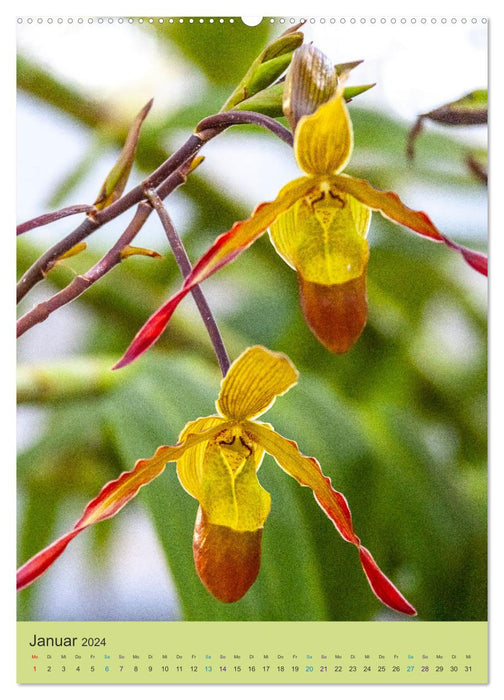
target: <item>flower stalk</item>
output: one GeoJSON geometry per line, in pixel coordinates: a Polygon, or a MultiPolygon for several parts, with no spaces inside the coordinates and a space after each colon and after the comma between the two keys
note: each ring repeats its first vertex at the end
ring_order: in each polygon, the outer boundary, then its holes
{"type": "MultiPolygon", "coordinates": [[[[146,195],[150,203],[157,213],[164,229],[175,259],[184,278],[191,273],[192,267],[185,248],[161,199],[154,190],[147,190],[146,195]]],[[[230,365],[230,361],[220,332],[207,301],[200,287],[196,286],[192,291],[192,295],[202,318],[213,346],[223,378],[227,373],[230,365]]]]}
{"type": "Polygon", "coordinates": [[[56,211],[41,215],[18,225],[16,231],[16,235],[18,236],[36,228],[47,225],[62,218],[81,213],[92,214],[97,211],[94,205],[82,204],[84,205],[72,205],[60,209],[56,211]]]}

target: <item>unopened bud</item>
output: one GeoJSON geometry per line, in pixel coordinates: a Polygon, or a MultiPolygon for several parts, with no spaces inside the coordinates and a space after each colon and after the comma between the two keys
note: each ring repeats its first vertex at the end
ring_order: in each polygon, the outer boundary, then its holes
{"type": "Polygon", "coordinates": [[[283,111],[289,122],[293,131],[301,117],[314,113],[319,106],[329,100],[335,93],[338,83],[338,77],[334,66],[325,55],[313,45],[305,44],[297,49],[294,53],[285,83],[283,98],[283,111]]]}
{"type": "Polygon", "coordinates": [[[150,100],[138,114],[131,125],[122,150],[116,163],[107,176],[100,190],[98,197],[94,203],[96,209],[103,209],[107,207],[115,201],[120,198],[126,186],[135,158],[137,145],[139,139],[141,127],[152,106],[153,100],[150,100]]]}
{"type": "Polygon", "coordinates": [[[284,72],[289,66],[293,53],[303,42],[303,33],[296,31],[282,35],[269,44],[253,62],[246,74],[220,111],[227,111],[233,109],[243,101],[250,98],[273,84],[284,72]]]}

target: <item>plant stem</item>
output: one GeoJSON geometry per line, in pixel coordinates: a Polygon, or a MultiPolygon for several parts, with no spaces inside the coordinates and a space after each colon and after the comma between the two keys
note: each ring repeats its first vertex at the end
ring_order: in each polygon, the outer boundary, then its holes
{"type": "Polygon", "coordinates": [[[54,295],[49,299],[39,304],[20,318],[17,323],[17,338],[22,335],[33,326],[44,321],[52,313],[57,309],[65,305],[79,296],[114,267],[122,261],[121,252],[131,242],[143,225],[152,210],[146,203],[141,203],[138,207],[136,214],[122,235],[110,250],[85,274],[76,276],[69,285],[54,295]]]}
{"type": "Polygon", "coordinates": [[[75,230],[53,246],[32,265],[21,278],[17,286],[17,301],[19,302],[33,286],[43,279],[47,271],[61,255],[83,240],[101,226],[115,218],[142,200],[145,188],[156,187],[168,177],[176,172],[178,168],[197,153],[204,142],[201,138],[191,135],[184,145],[147,178],[128,193],[116,201],[107,208],[87,217],[75,230]]]}
{"type": "Polygon", "coordinates": [[[286,143],[291,146],[293,145],[293,136],[291,132],[282,125],[275,119],[266,115],[252,111],[242,110],[227,111],[216,114],[206,118],[199,122],[196,128],[196,133],[208,140],[209,136],[213,136],[213,132],[220,133],[222,130],[234,125],[247,124],[255,125],[266,128],[277,136],[286,143]]]}
{"type": "MultiPolygon", "coordinates": [[[[151,189],[146,191],[150,203],[144,201],[139,204],[134,217],[126,229],[111,249],[91,268],[85,274],[75,277],[69,285],[22,316],[17,323],[17,338],[22,335],[33,326],[44,321],[52,313],[75,299],[122,261],[124,249],[128,247],[155,207],[159,211],[159,202],[166,218],[161,219],[167,233],[169,242],[175,244],[174,255],[184,276],[191,272],[191,265],[183,246],[160,199],[169,195],[176,187],[185,182],[192,162],[188,161],[161,184],[156,192],[151,189]]],[[[228,372],[229,360],[221,336],[210,309],[199,288],[194,297],[206,326],[216,353],[223,376],[228,372]]]]}
{"type": "Polygon", "coordinates": [[[91,205],[82,204],[84,205],[73,205],[36,217],[17,226],[16,235],[21,235],[26,232],[35,228],[46,225],[62,218],[80,213],[84,213],[89,214],[95,212],[95,207],[91,205]]]}
{"type": "MultiPolygon", "coordinates": [[[[88,214],[87,218],[73,231],[46,251],[23,275],[17,284],[17,302],[21,301],[28,292],[39,282],[44,279],[47,272],[62,255],[106,223],[114,219],[142,200],[146,190],[157,188],[183,165],[191,162],[205,143],[232,125],[245,124],[254,124],[267,128],[292,146],[292,134],[274,119],[258,113],[245,111],[231,111],[208,117],[200,122],[196,128],[196,133],[191,134],[184,144],[158,168],[142,182],[105,209],[88,214]]],[[[163,198],[167,196],[163,187],[163,198]]],[[[161,187],[159,193],[161,197],[161,187]]]]}
{"type": "MultiPolygon", "coordinates": [[[[130,244],[152,212],[152,206],[144,201],[139,204],[134,217],[126,229],[114,245],[86,274],[78,276],[66,287],[22,316],[17,323],[17,338],[22,335],[33,326],[45,320],[52,312],[73,300],[79,296],[114,267],[122,261],[122,252],[130,244]]],[[[177,187],[186,181],[189,165],[181,168],[165,180],[159,189],[159,194],[166,197],[177,187]]]]}
{"type": "MultiPolygon", "coordinates": [[[[192,270],[191,264],[185,248],[159,195],[153,190],[149,189],[145,193],[151,204],[157,212],[166,234],[176,261],[184,278],[188,276],[192,270]]],[[[221,335],[208,303],[200,287],[196,286],[192,291],[192,295],[205,325],[214,349],[223,378],[227,373],[230,365],[230,361],[221,335]]]]}

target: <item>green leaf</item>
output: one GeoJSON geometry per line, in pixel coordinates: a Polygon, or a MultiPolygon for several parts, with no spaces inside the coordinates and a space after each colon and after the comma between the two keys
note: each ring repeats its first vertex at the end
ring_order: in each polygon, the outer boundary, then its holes
{"type": "Polygon", "coordinates": [[[93,128],[106,121],[106,110],[103,105],[97,102],[87,95],[84,100],[82,95],[75,87],[56,78],[39,64],[22,55],[17,55],[17,88],[63,111],[67,114],[75,118],[80,122],[93,128]]]}
{"type": "Polygon", "coordinates": [[[355,86],[351,86],[345,87],[343,95],[346,101],[349,102],[355,97],[367,91],[375,86],[375,83],[371,84],[361,85],[355,86]]]}
{"type": "Polygon", "coordinates": [[[355,61],[342,63],[335,65],[335,69],[338,77],[345,79],[349,73],[363,62],[362,60],[357,60],[355,61]]]}
{"type": "Polygon", "coordinates": [[[56,362],[40,364],[19,364],[17,368],[17,399],[19,404],[27,403],[34,404],[58,403],[69,400],[77,400],[83,396],[99,395],[108,391],[118,383],[118,378],[109,370],[114,360],[110,357],[101,358],[95,357],[79,357],[56,362]]]}
{"type": "Polygon", "coordinates": [[[282,101],[284,86],[283,81],[270,86],[258,92],[252,96],[242,100],[231,108],[237,110],[255,111],[275,118],[283,117],[282,101]]]}

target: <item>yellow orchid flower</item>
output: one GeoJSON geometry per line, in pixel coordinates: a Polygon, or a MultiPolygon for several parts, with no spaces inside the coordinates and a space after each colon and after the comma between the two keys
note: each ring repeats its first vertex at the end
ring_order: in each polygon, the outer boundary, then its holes
{"type": "Polygon", "coordinates": [[[408,209],[395,193],[378,190],[366,181],[342,173],[350,159],[353,147],[352,125],[343,94],[344,74],[339,76],[327,58],[313,46],[305,45],[295,50],[284,93],[284,108],[294,128],[294,155],[299,166],[306,174],[283,187],[274,201],[260,204],[249,219],[235,223],[229,231],[221,235],[195,266],[180,290],[152,315],[136,335],[126,352],[114,369],[126,366],[151,346],[163,332],[179,302],[197,285],[235,258],[269,228],[270,237],[277,252],[297,272],[302,308],[309,327],[326,348],[335,353],[345,353],[360,336],[367,320],[366,274],[369,255],[367,237],[372,211],[378,211],[387,218],[431,240],[442,242],[461,253],[471,267],[487,275],[487,258],[482,254],[455,243],[441,233],[424,212],[408,209]]]}
{"type": "Polygon", "coordinates": [[[26,563],[18,572],[18,589],[29,585],[49,567],[75,536],[90,525],[113,516],[137,494],[140,488],[161,474],[167,462],[176,462],[177,473],[183,488],[199,502],[193,541],[194,560],[199,577],[208,590],[221,602],[235,602],[246,593],[259,573],[262,533],[270,508],[270,496],[259,483],[257,474],[265,452],[271,455],[282,469],[302,485],[311,488],[318,503],[344,539],[357,547],[362,566],[374,593],[384,604],[404,614],[413,615],[417,612],[379,568],[368,550],[363,547],[353,528],[351,514],[345,497],[334,489],[314,458],[302,455],[295,443],[278,434],[271,426],[255,420],[298,381],[297,370],[285,355],[255,346],[246,350],[232,365],[222,382],[220,394],[216,404],[217,414],[189,422],[182,432],[176,446],[160,446],[152,458],[139,460],[132,471],[123,473],[118,479],[107,484],[96,498],[89,503],[82,516],[72,529],[26,563]]]}

